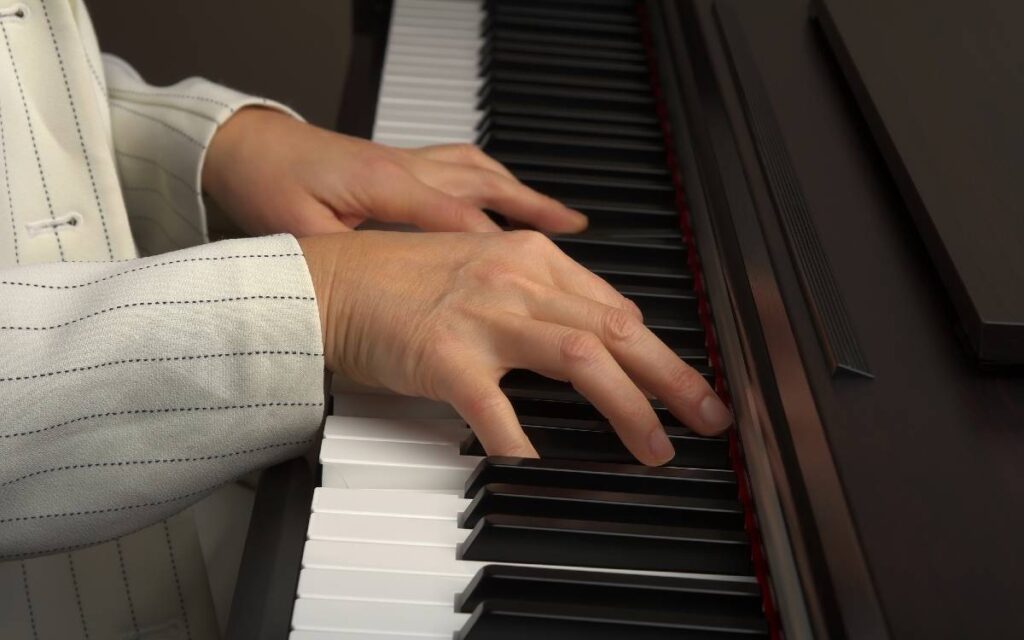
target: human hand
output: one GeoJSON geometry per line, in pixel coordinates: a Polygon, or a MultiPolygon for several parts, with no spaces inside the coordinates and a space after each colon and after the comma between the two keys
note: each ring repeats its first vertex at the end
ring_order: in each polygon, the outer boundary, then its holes
{"type": "Polygon", "coordinates": [[[661,399],[673,414],[700,434],[712,435],[729,427],[731,415],[703,378],[644,326],[639,309],[605,282],[565,255],[547,237],[532,231],[479,234],[446,233],[418,234],[367,231],[299,239],[312,277],[321,316],[327,367],[356,382],[448,402],[469,423],[490,455],[537,456],[498,382],[511,368],[529,369],[552,378],[570,381],[610,422],[632,454],[645,464],[664,464],[674,453],[645,392],[661,399]]]}
{"type": "Polygon", "coordinates": [[[507,169],[472,145],[441,145],[408,150],[389,147],[321,129],[270,109],[246,108],[231,117],[215,134],[203,165],[203,187],[242,229],[252,234],[289,233],[302,236],[351,230],[367,219],[414,225],[431,231],[495,231],[499,229],[481,209],[486,208],[500,212],[508,218],[545,231],[560,233],[578,232],[586,227],[587,217],[519,183],[507,169]]]}

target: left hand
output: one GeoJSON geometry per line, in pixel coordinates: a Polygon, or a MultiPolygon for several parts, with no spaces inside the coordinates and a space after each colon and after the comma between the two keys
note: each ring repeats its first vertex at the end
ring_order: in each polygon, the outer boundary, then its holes
{"type": "Polygon", "coordinates": [[[494,231],[500,229],[481,209],[487,208],[504,214],[507,218],[544,231],[562,233],[583,231],[588,221],[585,216],[521,184],[505,167],[472,145],[441,145],[408,150],[389,147],[311,126],[281,112],[260,108],[246,108],[233,115],[216,133],[207,152],[202,175],[203,188],[244,231],[254,234],[289,233],[300,237],[351,230],[369,218],[389,223],[409,224],[431,231],[494,231]]]}

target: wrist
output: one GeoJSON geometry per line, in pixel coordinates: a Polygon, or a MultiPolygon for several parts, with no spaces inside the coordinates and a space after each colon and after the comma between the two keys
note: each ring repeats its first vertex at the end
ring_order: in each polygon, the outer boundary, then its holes
{"type": "Polygon", "coordinates": [[[246,154],[245,143],[266,129],[268,120],[282,117],[291,119],[291,116],[272,109],[259,106],[247,106],[237,111],[219,126],[214,134],[206,151],[202,167],[201,178],[202,189],[220,203],[229,183],[228,176],[231,167],[239,164],[246,154]]]}
{"type": "Polygon", "coordinates": [[[325,363],[328,370],[338,371],[337,352],[335,342],[335,324],[338,320],[332,312],[332,294],[334,293],[336,262],[336,257],[339,253],[335,236],[327,235],[296,238],[305,259],[312,283],[320,320],[325,363]]]}

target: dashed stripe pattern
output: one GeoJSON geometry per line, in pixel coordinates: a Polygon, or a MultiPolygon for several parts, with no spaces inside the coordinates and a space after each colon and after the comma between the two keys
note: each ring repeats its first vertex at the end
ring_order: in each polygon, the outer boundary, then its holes
{"type": "MultiPolygon", "coordinates": [[[[56,217],[40,153],[32,120],[32,115],[28,105],[14,53],[11,44],[6,24],[0,22],[0,30],[2,30],[12,69],[25,115],[27,126],[48,211],[51,221],[56,217]]],[[[58,249],[59,256],[62,263],[66,260],[65,254],[59,232],[54,233],[58,249]]]]}
{"type": "Polygon", "coordinates": [[[0,105],[0,160],[3,164],[4,183],[8,206],[8,211],[10,218],[15,264],[20,264],[19,241],[16,221],[15,216],[15,208],[13,196],[11,192],[11,186],[9,164],[7,152],[7,141],[5,125],[5,118],[2,111],[2,105],[0,105]]]}
{"type": "Polygon", "coordinates": [[[53,27],[47,6],[47,2],[40,2],[44,15],[62,78],[73,119],[78,139],[90,182],[94,200],[100,219],[109,258],[113,259],[115,257],[109,234],[104,208],[100,196],[90,155],[86,145],[74,96],[70,84],[63,57],[53,27]]]}
{"type": "Polygon", "coordinates": [[[164,266],[189,263],[219,262],[234,260],[300,257],[304,254],[296,253],[268,254],[245,254],[239,255],[194,257],[165,260],[129,269],[99,278],[81,283],[64,285],[57,285],[46,283],[36,283],[6,280],[0,280],[0,285],[38,288],[56,290],[70,290],[90,286],[116,278],[135,273],[164,266]]]}
{"type": "Polygon", "coordinates": [[[252,296],[227,297],[211,299],[172,301],[148,301],[122,304],[99,310],[83,316],[57,324],[36,326],[24,325],[16,325],[0,326],[0,330],[19,331],[44,331],[62,328],[105,314],[124,309],[167,306],[215,304],[229,302],[260,300],[314,301],[314,297],[279,295],[256,295],[252,296]]]}
{"type": "Polygon", "coordinates": [[[284,407],[309,407],[322,406],[322,403],[310,402],[268,402],[259,403],[198,407],[174,407],[150,409],[129,409],[82,416],[49,426],[15,433],[0,435],[0,439],[7,439],[43,433],[59,428],[84,421],[130,415],[142,415],[194,413],[284,407]]]}
{"type": "Polygon", "coordinates": [[[200,456],[137,460],[111,461],[58,466],[38,470],[15,478],[0,484],[0,488],[10,486],[33,477],[66,471],[101,468],[128,467],[185,463],[206,462],[258,453],[281,448],[294,447],[311,444],[316,438],[282,442],[230,452],[200,456]]]}

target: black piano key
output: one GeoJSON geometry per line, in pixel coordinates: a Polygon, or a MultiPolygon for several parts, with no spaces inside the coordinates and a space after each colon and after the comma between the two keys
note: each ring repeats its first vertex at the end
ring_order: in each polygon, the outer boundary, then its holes
{"type": "MultiPolygon", "coordinates": [[[[588,402],[580,396],[575,396],[569,399],[541,398],[531,394],[527,389],[505,388],[504,390],[517,414],[525,416],[536,416],[541,415],[550,417],[589,420],[604,420],[603,416],[588,402]]],[[[668,426],[681,426],[680,422],[662,405],[654,404],[652,406],[661,424],[668,426]]]]}
{"type": "MultiPolygon", "coordinates": [[[[594,421],[580,422],[571,426],[560,426],[551,420],[531,420],[521,418],[523,431],[541,457],[562,460],[577,460],[625,464],[636,463],[636,459],[623,445],[619,436],[607,424],[594,421]]],[[[675,456],[664,466],[675,467],[727,469],[730,465],[727,440],[720,438],[709,438],[695,435],[684,427],[669,427],[663,427],[675,449],[675,456]]],[[[460,452],[464,455],[484,456],[486,452],[475,433],[470,432],[460,446],[460,452]]]]}
{"type": "Polygon", "coordinates": [[[649,180],[667,178],[667,173],[659,163],[600,157],[573,156],[571,152],[530,153],[509,151],[493,151],[486,137],[481,137],[478,144],[486,152],[504,165],[515,175],[543,172],[554,173],[565,173],[582,178],[617,181],[638,178],[649,180]]]}
{"type": "Polygon", "coordinates": [[[659,326],[679,324],[691,324],[699,321],[698,308],[698,299],[695,293],[691,291],[666,291],[659,288],[640,285],[628,285],[616,287],[620,293],[637,304],[644,316],[645,322],[659,326]]]}
{"type": "Polygon", "coordinates": [[[521,485],[587,489],[623,492],[698,497],[712,499],[735,499],[738,495],[735,475],[731,470],[688,468],[652,467],[635,464],[615,464],[578,461],[501,457],[491,456],[481,461],[467,479],[464,496],[473,499],[482,487],[491,483],[511,483],[521,485]]]}
{"type": "Polygon", "coordinates": [[[623,609],[702,614],[729,617],[731,627],[747,626],[752,630],[766,631],[767,627],[763,619],[760,588],[756,583],[724,579],[659,576],[539,567],[499,565],[485,565],[474,577],[462,592],[456,596],[456,612],[471,613],[482,601],[495,600],[597,606],[623,609]]]}
{"type": "MultiPolygon", "coordinates": [[[[678,214],[669,208],[643,206],[636,203],[612,203],[583,198],[561,198],[562,203],[587,215],[595,221],[604,221],[606,226],[627,227],[639,234],[650,228],[656,228],[679,234],[678,214]]],[[[674,273],[665,275],[667,277],[684,278],[689,277],[689,273],[674,273]]]]}
{"type": "Polygon", "coordinates": [[[671,206],[673,201],[673,191],[665,186],[664,181],[645,176],[625,176],[614,178],[592,176],[555,170],[535,171],[521,171],[515,176],[526,185],[559,200],[579,198],[599,199],[609,203],[638,203],[659,206],[671,206]]]}
{"type": "Polygon", "coordinates": [[[732,470],[664,467],[650,467],[634,464],[618,464],[572,460],[548,460],[541,458],[506,458],[491,455],[480,462],[466,480],[465,498],[474,499],[481,487],[494,482],[524,485],[582,488],[634,494],[656,494],[662,496],[685,496],[715,500],[733,500],[737,497],[736,478],[732,470]]]}
{"type": "Polygon", "coordinates": [[[614,269],[604,268],[606,269],[590,269],[596,274],[600,276],[615,288],[619,289],[634,286],[649,287],[651,282],[657,282],[656,287],[667,292],[685,293],[692,291],[693,283],[692,278],[683,279],[653,278],[645,274],[639,274],[619,271],[614,269]]]}
{"type": "Polygon", "coordinates": [[[598,61],[587,57],[565,56],[553,57],[549,55],[535,53],[493,50],[480,57],[480,68],[483,74],[522,73],[545,75],[556,75],[580,79],[587,78],[604,82],[622,82],[628,85],[620,88],[638,91],[650,91],[648,70],[645,64],[634,62],[598,61]]]}
{"type": "Polygon", "coordinates": [[[497,514],[658,525],[729,530],[742,530],[744,512],[738,500],[711,500],[699,498],[602,491],[590,489],[573,489],[496,483],[483,486],[471,503],[459,516],[459,527],[473,529],[481,517],[497,514]]]}
{"type": "Polygon", "coordinates": [[[607,123],[598,123],[587,121],[507,115],[488,115],[483,118],[477,127],[483,135],[492,130],[534,132],[556,132],[587,135],[597,135],[642,141],[663,141],[663,135],[659,127],[622,124],[611,126],[607,123]]]}
{"type": "Polygon", "coordinates": [[[607,3],[578,0],[574,2],[563,2],[547,0],[535,0],[526,2],[520,0],[488,2],[487,11],[491,14],[526,15],[542,18],[577,20],[581,15],[592,21],[637,25],[638,19],[634,2],[627,1],[607,3]]]}
{"type": "Polygon", "coordinates": [[[666,273],[679,274],[687,270],[685,246],[681,243],[655,242],[640,240],[618,240],[603,238],[591,238],[584,236],[559,236],[553,240],[565,253],[585,266],[594,265],[617,267],[621,270],[630,269],[637,273],[650,273],[655,276],[666,273]]]}
{"type": "Polygon", "coordinates": [[[528,70],[497,68],[491,65],[485,65],[481,70],[480,75],[494,81],[545,84],[556,86],[616,90],[635,92],[643,91],[645,80],[633,80],[608,77],[604,78],[590,74],[575,73],[573,69],[569,69],[559,72],[536,70],[528,70]]]}
{"type": "Polygon", "coordinates": [[[516,7],[528,10],[554,7],[567,10],[584,10],[596,13],[614,13],[632,15],[636,14],[636,0],[486,0],[485,6],[489,12],[499,4],[504,7],[516,7]]]}
{"type": "Polygon", "coordinates": [[[676,220],[670,217],[662,215],[648,215],[625,212],[608,207],[609,208],[575,208],[588,216],[589,228],[594,231],[607,231],[611,234],[641,238],[650,237],[678,237],[678,228],[676,220]]]}
{"type": "MultiPolygon", "coordinates": [[[[510,397],[530,397],[540,400],[547,400],[556,402],[590,404],[589,400],[577,391],[568,383],[563,383],[539,376],[531,378],[527,373],[521,376],[516,376],[501,384],[503,392],[510,397]]],[[[715,379],[713,372],[709,369],[702,369],[697,370],[711,385],[715,379]]],[[[663,403],[658,400],[653,400],[652,405],[656,411],[664,407],[663,403]]],[[[666,340],[667,344],[671,345],[670,341],[666,340]]],[[[658,336],[658,331],[653,332],[658,336]]],[[[670,340],[672,336],[667,336],[670,340]]]]}
{"type": "Polygon", "coordinates": [[[582,53],[589,53],[593,49],[603,48],[610,52],[619,52],[630,55],[635,59],[642,58],[645,54],[642,45],[627,38],[603,37],[585,34],[562,32],[531,32],[527,30],[505,28],[499,30],[487,29],[487,39],[498,49],[511,42],[540,44],[568,48],[575,52],[582,53]]]}
{"type": "MultiPolygon", "coordinates": [[[[534,393],[537,398],[543,397],[566,401],[574,401],[589,402],[566,381],[556,380],[528,370],[517,369],[509,371],[502,379],[501,386],[508,392],[514,389],[519,396],[525,393],[534,393]]],[[[714,370],[704,361],[695,360],[688,363],[707,380],[714,381],[714,370]]],[[[660,401],[656,400],[652,402],[657,407],[665,406],[660,401]]],[[[690,350],[682,350],[683,353],[692,354],[697,352],[690,350]]]]}
{"type": "Polygon", "coordinates": [[[489,515],[480,519],[465,541],[457,546],[457,557],[461,560],[590,567],[671,572],[702,572],[723,575],[748,575],[751,570],[749,543],[743,531],[705,529],[504,515],[489,515]]]}
{"type": "Polygon", "coordinates": [[[615,138],[557,133],[526,133],[494,130],[480,139],[480,146],[489,154],[510,163],[562,166],[567,169],[595,167],[610,172],[662,176],[667,176],[662,157],[664,150],[658,142],[639,142],[615,138]]]}
{"type": "Polygon", "coordinates": [[[606,47],[581,49],[574,43],[566,43],[555,38],[541,38],[534,40],[514,36],[503,38],[496,34],[492,34],[479,51],[480,58],[500,52],[510,52],[525,53],[557,57],[563,57],[581,58],[626,63],[643,63],[645,58],[643,49],[606,47]]]}
{"type": "Polygon", "coordinates": [[[640,28],[636,21],[606,21],[589,19],[585,12],[579,12],[574,18],[545,16],[524,12],[494,11],[487,14],[484,25],[483,33],[486,37],[495,32],[525,32],[535,35],[551,34],[556,36],[577,35],[587,38],[600,38],[607,41],[622,42],[625,47],[640,45],[640,28]]]}
{"type": "Polygon", "coordinates": [[[486,83],[479,101],[480,108],[498,114],[506,114],[626,123],[646,125],[658,124],[657,116],[643,95],[638,93],[589,90],[532,85],[528,83],[502,82],[486,83]]]}
{"type": "Polygon", "coordinates": [[[563,640],[730,640],[768,636],[767,630],[753,630],[749,625],[736,625],[734,618],[694,613],[637,611],[590,605],[554,604],[513,600],[488,600],[479,604],[461,630],[455,633],[455,640],[521,640],[525,638],[556,638],[563,640]]]}

